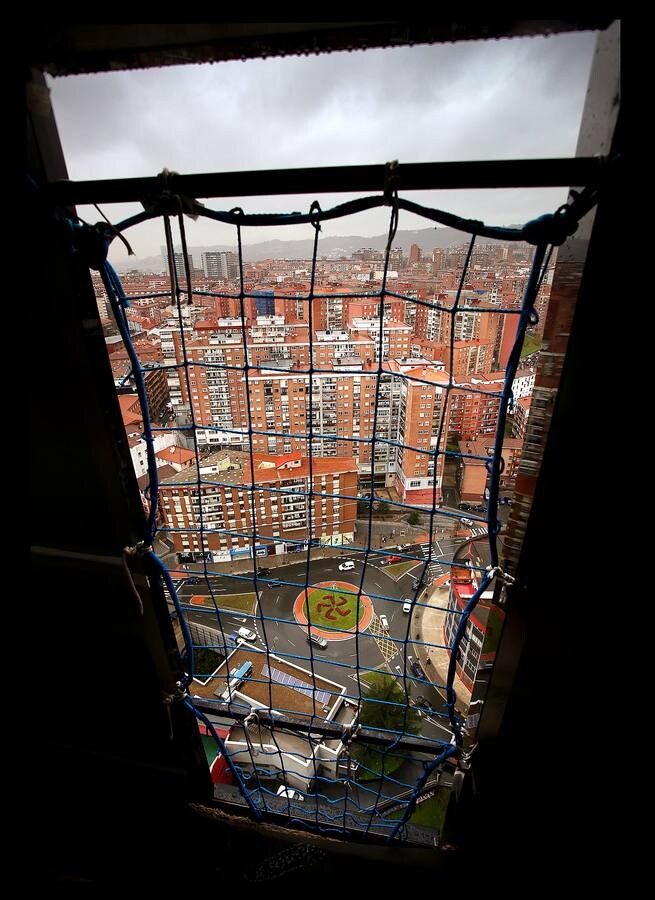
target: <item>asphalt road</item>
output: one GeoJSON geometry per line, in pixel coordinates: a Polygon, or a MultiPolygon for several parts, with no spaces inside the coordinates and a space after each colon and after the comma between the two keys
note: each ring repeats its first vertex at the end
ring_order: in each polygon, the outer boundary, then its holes
{"type": "MultiPolygon", "coordinates": [[[[402,601],[414,598],[413,581],[425,568],[425,563],[417,563],[416,568],[396,580],[386,573],[380,557],[369,559],[365,568],[362,559],[344,552],[344,556],[311,560],[308,578],[306,558],[272,570],[271,576],[258,582],[260,589],[260,601],[254,614],[221,609],[221,595],[255,590],[251,579],[222,575],[210,576],[210,583],[219,612],[184,609],[187,618],[223,633],[227,637],[239,627],[245,627],[258,634],[254,645],[261,649],[268,647],[270,652],[345,686],[349,695],[357,699],[366,689],[357,679],[357,659],[363,675],[367,669],[383,669],[399,677],[399,682],[407,691],[411,701],[418,696],[423,696],[434,710],[443,711],[443,701],[437,691],[424,684],[416,685],[412,679],[411,664],[417,656],[412,642],[411,615],[402,612],[402,601]],[[325,650],[307,642],[307,626],[298,625],[293,616],[293,603],[303,589],[307,579],[311,583],[338,580],[350,583],[356,592],[362,582],[364,572],[363,591],[373,602],[374,616],[368,630],[346,640],[329,641],[325,650]],[[354,570],[340,573],[338,564],[350,558],[355,564],[354,570]],[[386,615],[389,627],[388,633],[381,628],[379,615],[386,615]]],[[[434,560],[435,554],[450,560],[455,546],[452,541],[443,540],[435,543],[427,574],[430,579],[446,572],[447,568],[434,560]]],[[[210,595],[204,577],[200,584],[178,586],[178,594],[185,607],[193,595],[210,595]]],[[[423,713],[423,734],[441,738],[445,733],[434,715],[423,713]]],[[[405,548],[402,552],[427,559],[430,547],[428,543],[405,548]]]]}
{"type": "MultiPolygon", "coordinates": [[[[426,570],[426,577],[433,578],[448,570],[432,559],[427,567],[430,545],[426,543],[404,548],[402,552],[424,558],[414,569],[396,580],[388,575],[379,557],[369,560],[365,568],[362,559],[344,552],[343,556],[311,560],[308,576],[306,558],[274,569],[262,583],[258,608],[254,615],[225,610],[218,612],[185,609],[186,618],[220,631],[219,618],[225,637],[242,625],[258,634],[254,645],[261,649],[268,646],[271,652],[346,687],[347,694],[355,699],[365,693],[366,685],[357,681],[357,658],[361,667],[392,672],[406,691],[412,705],[418,696],[427,701],[433,711],[420,710],[422,736],[440,741],[452,740],[443,700],[434,687],[412,681],[411,663],[417,657],[411,639],[412,614],[402,613],[402,601],[415,597],[414,578],[426,570]],[[308,644],[305,627],[300,626],[293,617],[293,603],[306,584],[334,580],[350,582],[356,591],[363,581],[363,591],[372,601],[375,615],[367,631],[347,640],[329,642],[326,650],[308,644]],[[340,573],[338,565],[350,558],[355,564],[354,570],[340,573]],[[386,615],[390,630],[386,633],[378,626],[380,614],[386,615]]],[[[326,801],[307,796],[295,811],[321,817],[323,807],[327,816],[345,816],[346,825],[375,825],[385,813],[373,812],[379,798],[405,798],[423,773],[422,762],[410,756],[391,778],[369,782],[363,786],[353,782],[320,780],[314,788],[326,801]]],[[[218,575],[209,577],[217,606],[221,608],[221,595],[253,590],[253,580],[218,575]]],[[[209,594],[204,577],[199,584],[183,584],[177,588],[183,606],[188,606],[191,596],[209,594]]],[[[451,560],[455,545],[450,539],[434,543],[432,554],[451,560]]],[[[266,796],[266,803],[279,802],[281,798],[266,796]]],[[[275,792],[279,778],[270,786],[275,792]]]]}

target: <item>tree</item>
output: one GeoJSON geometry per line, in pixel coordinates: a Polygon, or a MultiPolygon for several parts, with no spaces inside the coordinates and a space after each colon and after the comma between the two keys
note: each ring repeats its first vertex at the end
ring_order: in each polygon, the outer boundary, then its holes
{"type": "Polygon", "coordinates": [[[378,503],[377,510],[378,515],[385,516],[390,513],[390,507],[388,503],[382,501],[378,503]]]}
{"type": "Polygon", "coordinates": [[[420,518],[419,513],[415,510],[410,512],[408,518],[407,523],[414,526],[420,524],[420,518]]]}
{"type": "MultiPolygon", "coordinates": [[[[384,673],[375,673],[369,677],[369,686],[360,709],[359,724],[364,728],[374,728],[418,734],[421,727],[421,720],[416,710],[408,706],[406,696],[394,676],[384,673]]],[[[403,759],[396,750],[386,754],[383,748],[363,741],[355,741],[352,748],[352,756],[363,766],[360,770],[360,780],[370,780],[383,773],[390,774],[402,764],[403,759]]]]}
{"type": "Polygon", "coordinates": [[[213,650],[203,647],[196,647],[194,650],[194,675],[206,678],[217,669],[221,662],[222,657],[213,650]]]}

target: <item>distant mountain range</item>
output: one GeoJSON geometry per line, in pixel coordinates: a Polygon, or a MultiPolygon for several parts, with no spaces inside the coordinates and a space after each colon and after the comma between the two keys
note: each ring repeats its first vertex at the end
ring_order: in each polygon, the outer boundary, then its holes
{"type": "MultiPolygon", "coordinates": [[[[450,227],[431,227],[426,229],[397,231],[393,248],[402,248],[407,256],[412,243],[418,245],[423,252],[460,245],[467,242],[467,235],[450,227]]],[[[298,240],[271,240],[243,246],[245,262],[256,262],[268,259],[292,259],[305,260],[310,258],[313,250],[313,239],[298,240]]],[[[387,235],[382,234],[370,237],[353,235],[319,238],[319,256],[335,259],[341,257],[350,257],[354,251],[364,248],[382,250],[386,247],[387,235]]],[[[165,272],[166,266],[162,256],[152,256],[139,259],[131,257],[115,264],[117,270],[123,272],[134,270],[146,272],[165,272]]],[[[235,246],[213,245],[209,246],[190,247],[189,251],[196,268],[201,268],[201,253],[211,251],[235,251],[235,246]]]]}

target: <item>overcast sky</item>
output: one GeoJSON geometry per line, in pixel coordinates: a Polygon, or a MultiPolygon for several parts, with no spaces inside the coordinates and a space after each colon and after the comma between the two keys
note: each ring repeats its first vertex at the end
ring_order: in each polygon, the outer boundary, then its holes
{"type": "MultiPolygon", "coordinates": [[[[48,79],[71,180],[157,175],[163,168],[183,173],[337,165],[417,162],[573,156],[596,38],[590,33],[339,53],[321,56],[218,63],[48,79]]],[[[518,223],[554,209],[566,199],[566,191],[553,190],[414,192],[408,198],[494,224],[518,223]]],[[[247,211],[307,210],[314,196],[211,200],[206,204],[221,210],[240,205],[247,211]]],[[[386,231],[386,212],[376,211],[325,224],[322,233],[374,235],[386,231]]],[[[232,244],[233,229],[205,221],[190,225],[190,245],[232,244]]],[[[158,254],[162,241],[161,224],[150,223],[127,233],[138,257],[158,254]]],[[[309,236],[305,227],[246,229],[243,242],[309,236]]],[[[116,221],[142,209],[139,205],[103,206],[109,218],[116,221]]],[[[428,227],[429,222],[401,213],[400,229],[428,227]]],[[[324,208],[354,196],[342,194],[318,197],[324,208]]],[[[78,209],[87,222],[100,218],[92,207],[78,209]]],[[[116,241],[115,260],[127,255],[116,241]]]]}

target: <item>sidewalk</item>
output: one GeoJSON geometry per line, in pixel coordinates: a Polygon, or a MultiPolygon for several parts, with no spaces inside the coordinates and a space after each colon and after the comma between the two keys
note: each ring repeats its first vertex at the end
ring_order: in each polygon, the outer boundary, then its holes
{"type": "MultiPolygon", "coordinates": [[[[447,587],[435,584],[426,590],[419,600],[429,605],[415,607],[413,636],[416,640],[442,645],[446,643],[443,628],[449,596],[447,587]]],[[[441,695],[445,698],[446,693],[445,688],[436,685],[446,685],[450,658],[449,650],[439,647],[414,645],[417,658],[424,670],[428,679],[432,681],[441,695]]],[[[453,686],[456,696],[455,710],[462,715],[466,715],[471,699],[471,693],[455,673],[453,686]]]]}
{"type": "MultiPolygon", "coordinates": [[[[371,549],[388,549],[390,554],[398,544],[413,544],[427,539],[426,525],[411,526],[402,520],[372,520],[372,530],[371,549]]],[[[307,553],[306,549],[300,552],[258,557],[258,568],[275,568],[300,562],[306,560],[307,553]]],[[[207,563],[208,569],[214,572],[236,574],[253,571],[253,561],[249,556],[228,562],[207,563]]],[[[311,559],[315,560],[352,554],[354,558],[361,558],[361,551],[351,550],[352,545],[346,544],[333,547],[312,547],[311,559]]],[[[357,530],[354,545],[366,547],[368,538],[368,519],[357,519],[357,530]]],[[[160,557],[169,569],[181,569],[174,551],[160,557]]],[[[204,571],[202,563],[190,563],[189,574],[198,574],[204,571]]],[[[435,539],[442,533],[435,529],[435,539]]]]}
{"type": "MultiPolygon", "coordinates": [[[[254,568],[253,558],[248,557],[227,562],[207,562],[207,569],[211,572],[233,574],[252,573],[254,568]]],[[[306,562],[307,550],[300,552],[261,557],[257,557],[257,569],[266,568],[272,569],[296,563],[306,562]]],[[[312,548],[311,560],[347,555],[349,551],[349,545],[345,545],[332,548],[312,548]]],[[[176,553],[171,553],[162,559],[166,566],[170,569],[178,570],[182,568],[177,562],[176,553]]],[[[204,570],[203,563],[189,563],[189,575],[203,574],[204,570]]]]}

